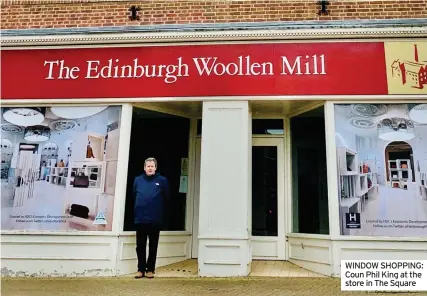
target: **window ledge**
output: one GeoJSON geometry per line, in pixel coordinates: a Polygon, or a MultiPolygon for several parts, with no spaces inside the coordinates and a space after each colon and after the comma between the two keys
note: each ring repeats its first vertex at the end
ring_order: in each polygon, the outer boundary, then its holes
{"type": "Polygon", "coordinates": [[[384,241],[391,242],[389,241],[398,242],[427,242],[427,237],[400,237],[378,236],[374,236],[376,237],[370,236],[337,236],[332,238],[333,241],[384,241]]]}
{"type": "Polygon", "coordinates": [[[339,236],[335,236],[315,234],[293,233],[289,233],[285,236],[288,238],[312,239],[328,240],[344,242],[347,241],[380,241],[391,242],[389,241],[398,242],[427,242],[427,237],[400,237],[378,236],[345,236],[343,235],[339,236]]]}
{"type": "Polygon", "coordinates": [[[331,240],[331,236],[329,235],[315,234],[297,233],[288,233],[286,236],[289,238],[296,238],[313,239],[318,239],[327,240],[331,240]]]}
{"type": "Polygon", "coordinates": [[[0,233],[1,236],[14,235],[29,235],[52,236],[97,236],[118,237],[117,233],[115,233],[111,231],[47,231],[49,230],[43,231],[37,231],[15,230],[2,230],[0,233]]]}

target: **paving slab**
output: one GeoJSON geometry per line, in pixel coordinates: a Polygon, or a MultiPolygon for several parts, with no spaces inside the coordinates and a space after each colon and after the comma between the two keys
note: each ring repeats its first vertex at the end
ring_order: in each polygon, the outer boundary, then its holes
{"type": "Polygon", "coordinates": [[[261,278],[254,277],[238,278],[173,278],[135,279],[128,277],[119,277],[117,278],[2,278],[1,295],[6,296],[84,296],[161,296],[186,295],[190,296],[219,295],[266,296],[280,295],[293,296],[322,296],[345,295],[382,295],[386,296],[397,295],[426,296],[427,293],[400,293],[350,292],[340,290],[340,279],[334,278],[309,277],[261,278]]]}
{"type": "MultiPolygon", "coordinates": [[[[286,261],[276,261],[272,260],[268,261],[264,260],[253,260],[252,263],[251,272],[249,276],[260,277],[325,277],[325,276],[305,269],[286,261]]],[[[198,263],[196,259],[190,259],[168,265],[157,268],[156,271],[157,277],[198,277],[198,263]]]]}

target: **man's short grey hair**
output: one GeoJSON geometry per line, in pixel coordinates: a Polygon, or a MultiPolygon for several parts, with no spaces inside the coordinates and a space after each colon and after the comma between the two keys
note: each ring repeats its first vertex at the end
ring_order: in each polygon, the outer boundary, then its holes
{"type": "Polygon", "coordinates": [[[156,169],[157,167],[157,160],[155,158],[151,157],[147,158],[144,162],[144,167],[145,167],[147,162],[154,162],[156,169]]]}

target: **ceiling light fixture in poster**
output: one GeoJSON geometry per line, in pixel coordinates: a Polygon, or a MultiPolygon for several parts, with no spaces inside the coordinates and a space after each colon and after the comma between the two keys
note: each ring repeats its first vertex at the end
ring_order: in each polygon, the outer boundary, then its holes
{"type": "Polygon", "coordinates": [[[46,108],[42,107],[22,107],[20,108],[3,108],[2,116],[7,122],[21,126],[33,126],[39,124],[43,122],[45,118],[46,108]]]}

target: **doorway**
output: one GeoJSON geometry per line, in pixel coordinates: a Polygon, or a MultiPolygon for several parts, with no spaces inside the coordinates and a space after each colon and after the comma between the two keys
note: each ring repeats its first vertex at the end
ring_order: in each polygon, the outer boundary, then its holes
{"type": "Polygon", "coordinates": [[[386,184],[390,184],[390,187],[403,187],[405,183],[411,182],[415,182],[415,173],[413,157],[413,151],[411,145],[405,142],[394,141],[388,144],[385,149],[386,179],[386,184]]]}
{"type": "MultiPolygon", "coordinates": [[[[274,260],[286,260],[285,244],[286,240],[285,235],[285,209],[284,186],[284,149],[283,138],[275,137],[253,137],[252,142],[252,233],[252,241],[253,259],[274,260]]],[[[195,181],[193,211],[193,223],[192,258],[198,258],[198,239],[200,186],[201,137],[196,138],[195,173],[195,181]]]]}
{"type": "Polygon", "coordinates": [[[284,177],[284,151],[283,138],[256,138],[254,137],[252,141],[252,241],[253,259],[258,259],[285,260],[285,218],[284,177]]]}
{"type": "Polygon", "coordinates": [[[163,200],[164,206],[164,210],[162,231],[186,231],[186,215],[187,189],[183,181],[183,171],[182,167],[183,161],[188,159],[190,127],[190,119],[184,117],[163,113],[141,108],[134,108],[132,119],[131,137],[129,149],[129,161],[124,224],[124,231],[134,231],[135,229],[133,213],[134,209],[133,184],[135,177],[143,173],[145,159],[149,157],[155,157],[158,163],[157,172],[168,179],[170,194],[169,200],[163,200]]]}

